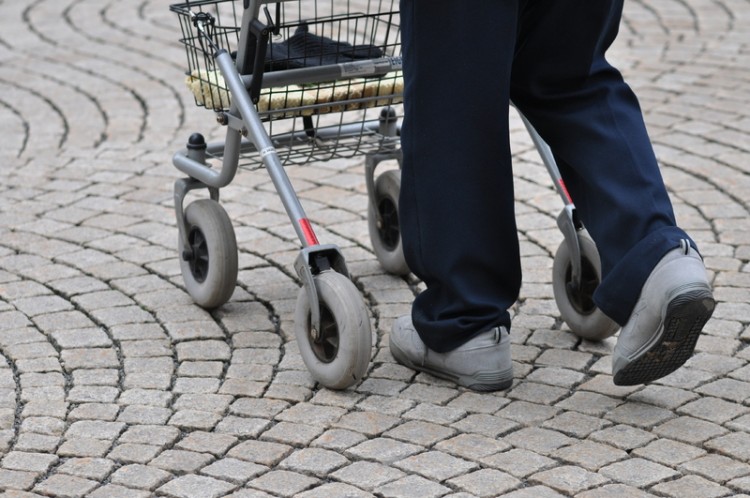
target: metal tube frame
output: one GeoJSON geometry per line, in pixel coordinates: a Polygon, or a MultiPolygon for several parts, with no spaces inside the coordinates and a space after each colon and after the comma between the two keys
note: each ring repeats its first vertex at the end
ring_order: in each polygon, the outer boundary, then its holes
{"type": "Polygon", "coordinates": [[[582,279],[582,264],[581,245],[579,241],[579,233],[583,228],[577,215],[575,206],[567,190],[551,149],[539,134],[527,118],[519,111],[520,116],[554,184],[556,191],[563,201],[564,205],[563,209],[557,218],[557,224],[563,235],[571,256],[571,280],[570,285],[576,290],[580,290],[582,279]]]}

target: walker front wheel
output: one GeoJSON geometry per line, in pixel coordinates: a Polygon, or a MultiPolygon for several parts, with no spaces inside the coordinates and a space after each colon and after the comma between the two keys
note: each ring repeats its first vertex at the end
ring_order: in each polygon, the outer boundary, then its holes
{"type": "Polygon", "coordinates": [[[295,333],[302,358],[313,378],[324,386],[333,389],[345,389],[364,378],[369,363],[372,341],[368,312],[355,285],[344,275],[329,270],[320,273],[314,277],[320,308],[320,330],[315,330],[312,324],[309,299],[305,287],[301,288],[298,296],[295,313],[295,333]]]}
{"type": "Polygon", "coordinates": [[[601,263],[596,245],[587,233],[581,231],[578,238],[581,251],[581,257],[582,275],[580,288],[576,289],[571,285],[572,277],[572,258],[568,245],[564,239],[556,252],[553,264],[553,289],[556,302],[562,318],[574,334],[582,338],[594,341],[602,340],[613,335],[619,329],[619,325],[603,313],[593,302],[593,294],[601,280],[601,263]]]}
{"type": "Polygon", "coordinates": [[[399,170],[388,170],[379,175],[375,181],[374,198],[368,208],[368,227],[373,249],[382,267],[389,273],[396,275],[407,275],[410,271],[406,263],[403,251],[399,223],[399,196],[401,184],[401,175],[399,170]]]}
{"type": "Polygon", "coordinates": [[[235,288],[238,270],[237,242],[231,222],[226,212],[218,202],[208,199],[201,199],[190,204],[185,211],[185,220],[189,247],[185,247],[182,238],[179,237],[178,247],[182,275],[187,290],[195,302],[203,308],[210,309],[220,306],[229,300],[235,288]]]}

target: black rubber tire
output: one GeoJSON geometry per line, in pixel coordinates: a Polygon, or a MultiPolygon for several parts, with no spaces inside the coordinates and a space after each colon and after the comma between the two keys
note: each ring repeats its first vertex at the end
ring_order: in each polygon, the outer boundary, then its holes
{"type": "Polygon", "coordinates": [[[320,306],[321,318],[320,337],[315,339],[312,332],[310,306],[308,296],[304,288],[300,288],[295,311],[295,332],[300,353],[304,362],[314,379],[324,386],[331,389],[344,389],[362,380],[367,370],[371,354],[372,339],[369,315],[357,288],[347,277],[333,271],[325,271],[314,277],[320,306]]]}
{"type": "Polygon", "coordinates": [[[593,341],[599,341],[614,335],[620,326],[606,315],[592,301],[593,292],[601,281],[601,265],[598,251],[594,242],[585,231],[579,233],[579,239],[583,269],[582,288],[580,292],[573,292],[568,285],[571,280],[571,255],[567,244],[564,239],[556,252],[553,264],[553,288],[555,300],[562,318],[574,334],[582,338],[593,341]]]}
{"type": "Polygon", "coordinates": [[[238,255],[235,234],[230,220],[226,212],[218,202],[208,199],[201,199],[190,204],[185,211],[186,226],[193,256],[188,260],[183,259],[184,246],[181,236],[178,242],[178,249],[180,256],[180,266],[186,289],[196,303],[206,309],[212,309],[220,306],[229,300],[235,289],[238,271],[238,255]]]}
{"type": "Polygon", "coordinates": [[[378,176],[375,181],[375,200],[368,207],[368,227],[373,249],[377,258],[384,270],[391,274],[398,275],[407,275],[410,271],[405,260],[400,233],[399,220],[399,194],[401,186],[401,170],[387,170],[378,176]]]}

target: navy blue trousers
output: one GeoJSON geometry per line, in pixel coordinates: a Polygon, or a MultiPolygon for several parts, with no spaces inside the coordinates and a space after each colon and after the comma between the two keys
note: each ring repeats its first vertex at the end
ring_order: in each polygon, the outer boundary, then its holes
{"type": "Polygon", "coordinates": [[[411,315],[422,340],[432,349],[441,352],[456,348],[477,333],[497,325],[511,326],[508,310],[517,299],[522,280],[514,200],[508,117],[510,99],[521,110],[551,147],[582,220],[597,245],[602,261],[603,280],[593,298],[601,310],[620,324],[626,323],[648,275],[661,257],[687,236],[677,225],[637,99],[618,71],[605,60],[605,53],[617,35],[624,0],[400,0],[405,84],[405,117],[402,129],[403,166],[400,210],[403,245],[409,268],[426,283],[426,290],[415,299],[411,315]]]}

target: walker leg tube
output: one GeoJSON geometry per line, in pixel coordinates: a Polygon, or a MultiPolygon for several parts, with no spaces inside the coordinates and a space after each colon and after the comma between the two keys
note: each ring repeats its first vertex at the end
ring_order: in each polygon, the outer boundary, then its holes
{"type": "Polygon", "coordinates": [[[228,52],[222,49],[216,53],[216,60],[232,96],[232,107],[237,109],[242,117],[248,129],[248,137],[255,145],[271,178],[298,236],[304,247],[318,244],[318,241],[280,160],[271,140],[256,111],[244,85],[237,71],[234,61],[228,52]]]}

